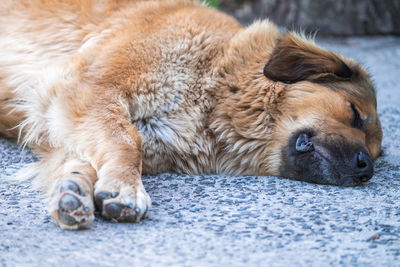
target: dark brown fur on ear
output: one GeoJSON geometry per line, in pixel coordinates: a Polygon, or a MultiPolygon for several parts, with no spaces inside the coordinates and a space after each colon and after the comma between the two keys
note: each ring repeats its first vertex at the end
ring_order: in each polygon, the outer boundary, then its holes
{"type": "Polygon", "coordinates": [[[333,77],[339,79],[346,79],[352,77],[352,71],[338,56],[331,52],[321,49],[312,43],[290,33],[285,35],[284,38],[277,43],[269,60],[264,69],[264,75],[268,78],[274,81],[278,81],[288,83],[293,83],[304,80],[323,81],[327,79],[331,80],[333,77]]]}

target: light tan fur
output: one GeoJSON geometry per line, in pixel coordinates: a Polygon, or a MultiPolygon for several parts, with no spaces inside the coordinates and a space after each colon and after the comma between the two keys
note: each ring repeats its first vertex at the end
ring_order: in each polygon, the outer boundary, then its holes
{"type": "MultiPolygon", "coordinates": [[[[365,99],[366,90],[357,95],[336,91],[309,81],[288,84],[268,79],[263,75],[263,69],[278,42],[284,38],[322,53],[329,53],[321,50],[310,41],[292,33],[283,37],[271,22],[259,21],[245,29],[232,18],[217,11],[185,1],[105,1],[7,0],[0,6],[0,132],[6,136],[19,139],[22,144],[31,147],[42,158],[35,166],[36,180],[50,196],[50,212],[60,226],[67,229],[87,227],[93,219],[93,196],[102,192],[117,192],[118,196],[106,199],[98,205],[117,203],[123,206],[121,217],[115,218],[103,210],[102,215],[108,218],[139,221],[150,206],[150,199],[141,182],[141,174],[162,172],[246,174],[253,175],[280,175],[281,153],[293,131],[306,126],[314,127],[324,117],[327,125],[319,130],[327,132],[335,131],[366,144],[373,159],[379,154],[381,135],[374,92],[365,99]],[[67,224],[60,219],[58,202],[66,194],[72,195],[82,203],[82,211],[72,211],[68,214],[76,219],[76,224],[67,224]],[[349,99],[354,102],[362,115],[371,122],[364,132],[347,127],[351,114],[349,99]],[[77,183],[83,192],[81,196],[73,191],[60,189],[63,180],[71,180],[77,183]]],[[[367,76],[364,70],[351,60],[342,59],[347,63],[367,76]]]]}

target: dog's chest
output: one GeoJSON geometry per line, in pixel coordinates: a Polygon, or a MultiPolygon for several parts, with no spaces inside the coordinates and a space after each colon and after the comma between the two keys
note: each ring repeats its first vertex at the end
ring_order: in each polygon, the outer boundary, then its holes
{"type": "Polygon", "coordinates": [[[203,169],[205,164],[210,167],[213,160],[213,140],[207,129],[207,117],[213,104],[211,90],[214,86],[212,79],[188,68],[173,64],[168,66],[167,70],[154,72],[142,76],[139,82],[138,91],[134,96],[131,111],[131,120],[136,126],[142,138],[143,173],[155,173],[169,171],[196,173],[203,169]],[[201,155],[203,163],[199,163],[199,155],[201,155]],[[149,80],[154,81],[149,84],[149,80]]]}

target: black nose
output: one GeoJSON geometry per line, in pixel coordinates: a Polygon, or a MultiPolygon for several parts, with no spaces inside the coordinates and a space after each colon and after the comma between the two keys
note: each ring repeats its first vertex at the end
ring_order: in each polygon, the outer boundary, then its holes
{"type": "Polygon", "coordinates": [[[360,180],[357,182],[365,182],[372,178],[373,174],[373,163],[369,155],[364,152],[359,152],[355,154],[354,158],[355,166],[354,171],[356,175],[356,179],[360,180]]]}

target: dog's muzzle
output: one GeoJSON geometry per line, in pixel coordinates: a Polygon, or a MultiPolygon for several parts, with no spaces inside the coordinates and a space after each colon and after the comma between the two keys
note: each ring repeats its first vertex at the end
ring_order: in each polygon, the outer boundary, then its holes
{"type": "Polygon", "coordinates": [[[311,131],[303,131],[294,133],[282,155],[281,175],[293,179],[316,183],[349,186],[357,185],[366,182],[372,178],[374,172],[372,159],[368,154],[362,144],[357,143],[338,135],[320,136],[316,135],[311,131]]]}

